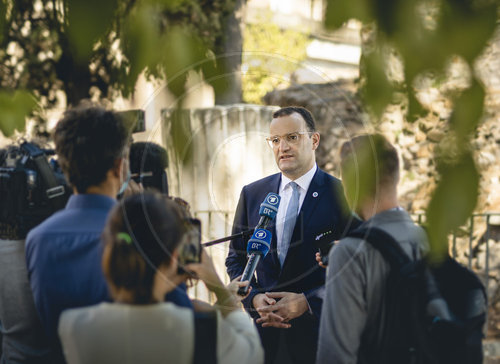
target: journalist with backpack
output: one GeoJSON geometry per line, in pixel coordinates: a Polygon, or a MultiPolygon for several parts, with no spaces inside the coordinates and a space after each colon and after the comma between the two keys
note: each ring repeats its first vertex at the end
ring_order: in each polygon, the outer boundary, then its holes
{"type": "Polygon", "coordinates": [[[317,358],[317,363],[381,363],[385,364],[426,363],[482,363],[482,330],[485,320],[486,297],[483,286],[474,274],[450,258],[435,267],[429,264],[424,257],[429,248],[425,231],[414,223],[409,215],[398,203],[397,190],[399,179],[399,163],[397,151],[381,134],[358,136],[343,144],[340,151],[342,180],[347,200],[351,207],[364,221],[357,229],[341,240],[329,253],[323,314],[321,318],[317,358]]]}

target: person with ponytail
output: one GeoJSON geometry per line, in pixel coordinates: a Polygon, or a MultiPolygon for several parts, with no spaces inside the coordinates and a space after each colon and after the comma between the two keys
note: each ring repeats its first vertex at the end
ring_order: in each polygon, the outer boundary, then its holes
{"type": "Polygon", "coordinates": [[[125,198],[118,203],[110,213],[103,235],[103,250],[102,267],[114,302],[64,311],[59,322],[59,332],[66,361],[70,364],[129,363],[252,363],[263,363],[263,352],[257,331],[248,315],[241,309],[240,298],[236,293],[238,287],[249,283],[233,281],[227,288],[223,285],[215,270],[211,258],[203,251],[200,263],[179,267],[178,260],[181,245],[187,243],[188,222],[182,209],[176,202],[156,193],[146,192],[125,198]],[[193,275],[202,280],[217,299],[212,312],[198,314],[191,309],[164,302],[164,295],[193,275]]]}

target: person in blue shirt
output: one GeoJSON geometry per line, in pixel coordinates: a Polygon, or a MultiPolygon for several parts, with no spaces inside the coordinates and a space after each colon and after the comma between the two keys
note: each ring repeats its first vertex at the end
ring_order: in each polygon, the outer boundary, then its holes
{"type": "Polygon", "coordinates": [[[26,259],[28,274],[36,309],[54,355],[53,363],[64,362],[57,334],[57,327],[60,314],[66,309],[87,306],[111,300],[101,266],[102,247],[101,236],[109,212],[116,202],[116,196],[125,189],[130,178],[129,163],[129,149],[130,135],[117,113],[95,106],[80,106],[67,111],[55,127],[54,140],[59,163],[74,193],[70,198],[65,209],[58,212],[29,232],[26,241],[26,259]]]}

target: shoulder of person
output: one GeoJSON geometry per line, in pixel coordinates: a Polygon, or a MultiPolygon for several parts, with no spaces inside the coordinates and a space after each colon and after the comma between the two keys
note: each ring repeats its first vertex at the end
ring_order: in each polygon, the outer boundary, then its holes
{"type": "Polygon", "coordinates": [[[61,319],[66,318],[83,317],[89,315],[94,314],[101,311],[106,311],[106,306],[110,306],[113,304],[105,303],[101,303],[93,305],[84,307],[72,308],[64,310],[61,314],[61,319]]]}
{"type": "Polygon", "coordinates": [[[323,178],[326,182],[331,184],[335,186],[341,187],[341,183],[340,179],[339,179],[323,170],[318,167],[317,171],[314,177],[315,178],[323,178]]]}
{"type": "Polygon", "coordinates": [[[276,180],[280,178],[280,173],[275,173],[275,174],[268,176],[253,182],[243,187],[243,190],[247,191],[252,192],[253,190],[260,189],[264,186],[268,187],[267,186],[271,183],[276,181],[276,180]]]}
{"type": "Polygon", "coordinates": [[[348,237],[343,238],[337,242],[330,253],[331,255],[336,250],[338,255],[341,252],[347,254],[355,254],[361,250],[365,250],[367,243],[363,239],[355,237],[348,237]]]}
{"type": "Polygon", "coordinates": [[[86,322],[99,316],[98,314],[102,309],[103,304],[99,304],[91,306],[85,307],[75,308],[64,310],[61,314],[59,318],[58,328],[58,332],[61,337],[81,328],[81,323],[86,322]]]}
{"type": "Polygon", "coordinates": [[[62,223],[64,227],[64,221],[65,215],[65,209],[57,211],[31,230],[29,232],[26,237],[26,241],[32,240],[36,237],[40,237],[47,233],[51,233],[52,228],[59,228],[62,223]]]}

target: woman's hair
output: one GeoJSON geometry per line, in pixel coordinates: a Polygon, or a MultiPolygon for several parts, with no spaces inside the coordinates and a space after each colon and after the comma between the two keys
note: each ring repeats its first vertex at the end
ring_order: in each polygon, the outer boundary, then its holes
{"type": "Polygon", "coordinates": [[[179,206],[173,201],[168,199],[157,193],[147,192],[127,197],[114,207],[109,216],[103,233],[104,251],[102,265],[112,296],[115,289],[124,288],[132,294],[134,303],[139,304],[145,304],[155,302],[152,294],[155,274],[160,265],[170,265],[172,254],[182,241],[186,230],[185,221],[179,206]]]}

